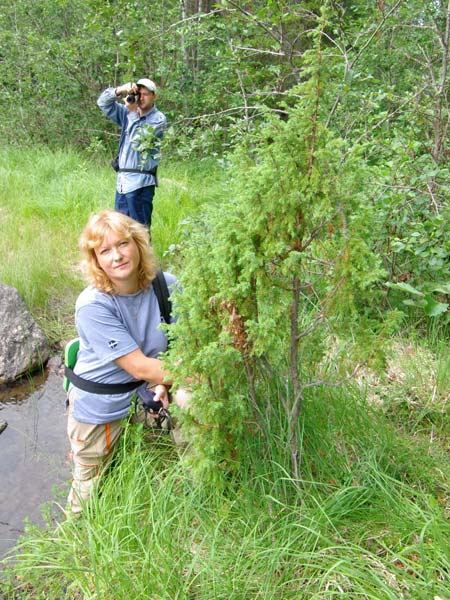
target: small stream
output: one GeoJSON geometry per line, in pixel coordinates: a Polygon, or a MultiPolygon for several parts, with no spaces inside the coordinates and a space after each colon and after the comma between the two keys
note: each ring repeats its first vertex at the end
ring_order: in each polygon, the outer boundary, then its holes
{"type": "MultiPolygon", "coordinates": [[[[41,512],[41,505],[52,500],[64,507],[70,478],[70,466],[67,458],[69,447],[66,433],[65,394],[62,387],[62,377],[53,371],[33,378],[29,382],[11,387],[0,387],[0,419],[7,422],[8,426],[0,435],[0,559],[4,556],[7,550],[13,547],[24,530],[24,519],[28,518],[32,523],[45,524],[41,512]]],[[[61,515],[57,505],[53,504],[52,513],[61,515]]]]}

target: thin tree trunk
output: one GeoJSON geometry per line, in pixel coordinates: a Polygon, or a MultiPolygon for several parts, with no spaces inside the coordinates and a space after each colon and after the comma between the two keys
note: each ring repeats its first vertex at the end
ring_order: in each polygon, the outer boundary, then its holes
{"type": "Polygon", "coordinates": [[[293,276],[293,295],[290,313],[290,362],[291,376],[293,387],[293,400],[290,412],[288,415],[289,423],[289,446],[290,450],[293,476],[298,486],[300,487],[300,452],[298,434],[298,421],[302,404],[302,393],[298,368],[298,347],[299,339],[298,324],[299,310],[300,288],[300,280],[297,276],[293,276]]]}
{"type": "Polygon", "coordinates": [[[438,89],[434,123],[434,142],[432,155],[437,164],[440,160],[448,126],[448,118],[444,123],[443,113],[445,105],[447,101],[447,76],[449,56],[450,22],[450,0],[449,0],[446,13],[446,25],[443,39],[442,40],[443,52],[441,70],[441,81],[438,89]]]}
{"type": "MultiPolygon", "coordinates": [[[[181,33],[181,46],[183,61],[186,71],[190,70],[189,69],[189,57],[186,44],[184,33],[181,33]]],[[[181,0],[181,12],[182,22],[185,23],[187,19],[187,0],[181,0]]]]}
{"type": "MultiPolygon", "coordinates": [[[[189,73],[190,66],[189,61],[189,56],[188,52],[185,38],[184,31],[182,30],[180,42],[181,42],[181,50],[185,73],[189,73]]],[[[187,4],[188,0],[181,0],[181,14],[183,25],[183,27],[186,22],[187,18],[187,4]]],[[[184,114],[187,115],[189,114],[189,109],[187,101],[187,94],[183,94],[183,102],[184,114]]]]}

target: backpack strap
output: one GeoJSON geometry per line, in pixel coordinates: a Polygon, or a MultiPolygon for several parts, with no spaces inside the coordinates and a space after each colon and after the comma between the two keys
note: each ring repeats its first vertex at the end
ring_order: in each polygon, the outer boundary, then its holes
{"type": "Polygon", "coordinates": [[[64,373],[66,378],[76,387],[90,393],[99,394],[101,395],[120,394],[126,393],[132,391],[144,383],[146,382],[142,380],[131,381],[126,383],[108,384],[100,383],[90,380],[85,379],[75,374],[71,368],[65,365],[64,373]]]}
{"type": "Polygon", "coordinates": [[[158,270],[154,279],[152,283],[155,294],[157,298],[161,314],[164,320],[168,324],[170,324],[171,318],[172,304],[169,299],[170,295],[166,280],[162,271],[158,270]]]}

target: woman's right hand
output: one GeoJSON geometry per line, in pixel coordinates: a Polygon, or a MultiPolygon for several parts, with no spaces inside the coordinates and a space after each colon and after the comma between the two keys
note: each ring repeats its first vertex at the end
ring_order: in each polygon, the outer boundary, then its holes
{"type": "Polygon", "coordinates": [[[168,409],[169,405],[169,396],[168,389],[165,385],[161,384],[154,386],[153,390],[155,394],[154,399],[155,402],[159,401],[162,402],[164,409],[168,409]]]}

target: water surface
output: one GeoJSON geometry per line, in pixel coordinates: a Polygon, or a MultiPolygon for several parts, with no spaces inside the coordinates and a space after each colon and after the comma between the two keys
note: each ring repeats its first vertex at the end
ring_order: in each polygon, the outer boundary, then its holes
{"type": "MultiPolygon", "coordinates": [[[[50,371],[48,376],[43,375],[24,385],[4,389],[0,391],[0,420],[7,420],[8,426],[0,435],[0,559],[16,542],[24,529],[24,519],[28,518],[32,523],[45,524],[41,512],[41,505],[54,500],[64,506],[70,475],[70,466],[67,458],[69,445],[66,434],[65,395],[62,386],[62,377],[50,371]]],[[[58,516],[59,511],[56,505],[52,505],[54,511],[58,516]]]]}

